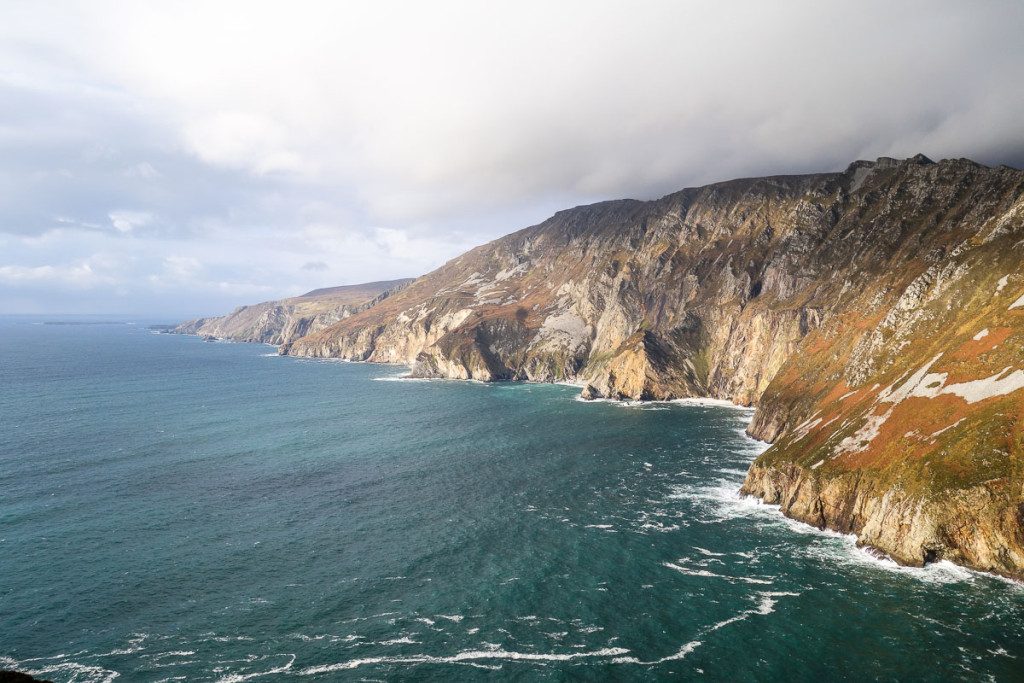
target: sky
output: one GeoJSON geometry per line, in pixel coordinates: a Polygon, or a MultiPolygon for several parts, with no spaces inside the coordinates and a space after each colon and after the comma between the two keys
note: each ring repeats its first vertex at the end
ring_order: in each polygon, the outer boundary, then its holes
{"type": "Polygon", "coordinates": [[[294,296],[314,288],[422,275],[474,246],[537,223],[561,209],[607,199],[653,199],[675,190],[738,177],[843,170],[852,160],[923,153],[934,159],[966,157],[987,165],[1024,165],[1024,2],[1010,1],[727,2],[562,0],[388,2],[134,1],[47,2],[6,0],[0,5],[0,314],[139,314],[183,318],[226,313],[238,305],[294,296]]]}

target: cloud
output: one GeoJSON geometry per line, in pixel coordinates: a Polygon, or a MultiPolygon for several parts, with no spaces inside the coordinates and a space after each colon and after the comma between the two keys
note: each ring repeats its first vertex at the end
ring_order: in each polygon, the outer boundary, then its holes
{"type": "Polygon", "coordinates": [[[152,212],[140,211],[117,210],[109,213],[108,216],[113,227],[118,231],[125,234],[132,232],[136,227],[143,227],[153,222],[153,216],[152,212]]]}
{"type": "Polygon", "coordinates": [[[60,13],[30,3],[16,4],[0,27],[0,188],[0,233],[16,240],[0,257],[2,269],[71,268],[103,252],[120,264],[108,270],[113,301],[157,301],[155,287],[170,287],[165,254],[197,259],[203,266],[180,291],[182,307],[245,303],[200,297],[199,282],[220,292],[287,295],[321,286],[421,274],[470,247],[536,222],[560,208],[616,197],[652,198],[688,186],[741,176],[841,169],[853,159],[924,153],[933,158],[965,156],[990,164],[1024,165],[1024,91],[1018,84],[1024,69],[1023,4],[998,0],[978,5],[940,1],[826,3],[805,1],[712,3],[591,1],[492,3],[470,1],[284,4],[253,1],[146,3],[95,0],[62,4],[60,13]]]}
{"type": "Polygon", "coordinates": [[[251,112],[214,112],[188,125],[184,132],[186,145],[205,162],[246,169],[259,175],[275,172],[301,172],[304,166],[302,156],[288,148],[288,128],[267,116],[251,112]]]}
{"type": "Polygon", "coordinates": [[[316,261],[314,262],[307,262],[302,266],[302,270],[320,272],[327,271],[329,268],[328,264],[322,261],[316,261]]]}
{"type": "Polygon", "coordinates": [[[175,279],[192,278],[202,270],[202,264],[197,258],[188,256],[180,256],[172,255],[164,258],[163,263],[163,267],[164,271],[175,279]]]}
{"type": "Polygon", "coordinates": [[[87,262],[83,262],[68,266],[54,266],[48,265],[32,267],[16,266],[0,266],[0,284],[20,287],[41,283],[63,289],[70,288],[93,288],[100,285],[110,285],[114,283],[113,279],[94,272],[92,266],[87,262]]]}
{"type": "Polygon", "coordinates": [[[159,178],[161,174],[149,162],[141,162],[130,167],[125,170],[125,175],[149,180],[159,178]]]}

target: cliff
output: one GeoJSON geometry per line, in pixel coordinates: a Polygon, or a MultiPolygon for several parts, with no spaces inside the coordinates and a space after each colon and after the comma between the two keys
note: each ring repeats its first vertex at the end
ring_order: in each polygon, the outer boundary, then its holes
{"type": "Polygon", "coordinates": [[[241,342],[253,342],[279,345],[318,331],[370,307],[404,287],[412,279],[405,279],[319,289],[292,298],[239,307],[226,316],[188,320],[170,331],[176,334],[189,334],[226,339],[241,342]]]}
{"type": "Polygon", "coordinates": [[[472,250],[375,305],[280,347],[283,354],[411,364],[415,376],[579,382],[585,396],[661,400],[705,395],[758,407],[748,432],[774,444],[753,464],[742,491],[780,505],[785,513],[813,524],[844,531],[910,565],[942,559],[1023,579],[1024,575],[1024,172],[1007,167],[987,168],[966,160],[933,161],[922,157],[856,162],[842,173],[743,179],[682,191],[652,202],[612,201],[560,212],[547,221],[472,250]]]}
{"type": "Polygon", "coordinates": [[[807,337],[762,398],[751,432],[776,441],[749,471],[742,491],[779,504],[787,515],[818,526],[856,534],[860,542],[883,550],[904,564],[918,565],[942,559],[1024,580],[1024,283],[1024,205],[1017,171],[983,169],[967,162],[949,162],[920,177],[898,182],[867,176],[864,182],[888,208],[872,220],[884,228],[877,270],[844,281],[850,299],[807,337]]]}

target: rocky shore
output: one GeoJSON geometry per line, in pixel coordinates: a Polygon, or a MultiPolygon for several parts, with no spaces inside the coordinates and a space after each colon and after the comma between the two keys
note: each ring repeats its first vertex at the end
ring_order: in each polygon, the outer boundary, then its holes
{"type": "Polygon", "coordinates": [[[743,179],[678,192],[652,202],[613,201],[562,211],[546,221],[472,250],[387,296],[322,327],[285,335],[280,354],[411,364],[415,376],[485,380],[573,381],[584,386],[583,396],[644,400],[709,397],[757,407],[749,433],[774,444],[751,467],[742,491],[780,505],[787,516],[847,533],[909,565],[944,559],[1024,580],[1024,197],[1024,172],[1006,167],[988,168],[963,159],[936,162],[920,157],[856,162],[840,173],[743,179]]]}

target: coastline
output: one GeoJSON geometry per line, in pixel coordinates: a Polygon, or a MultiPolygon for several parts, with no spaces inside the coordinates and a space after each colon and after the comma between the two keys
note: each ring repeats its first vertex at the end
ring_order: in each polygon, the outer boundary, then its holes
{"type": "MultiPolygon", "coordinates": [[[[866,548],[903,567],[919,568],[947,560],[967,570],[991,574],[1015,583],[1024,583],[1024,578],[1010,572],[984,566],[970,560],[960,562],[937,555],[929,556],[930,550],[917,550],[924,545],[919,543],[910,553],[901,548],[906,533],[902,535],[897,543],[875,528],[875,538],[865,535],[866,522],[857,526],[849,520],[823,515],[819,512],[825,505],[836,509],[836,504],[807,502],[797,505],[795,496],[790,494],[788,506],[781,488],[758,488],[750,482],[758,473],[755,460],[750,461],[744,481],[737,486],[737,495],[746,496],[763,504],[777,506],[782,515],[795,523],[820,531],[853,536],[858,547],[866,548]]],[[[582,380],[539,381],[525,380],[503,380],[491,381],[450,377],[411,377],[414,365],[406,363],[385,362],[323,357],[285,356],[305,360],[379,365],[405,368],[408,374],[378,378],[379,381],[419,382],[442,381],[464,381],[485,384],[552,384],[580,389],[587,386],[587,382],[582,380]]],[[[662,400],[595,398],[584,398],[582,394],[573,399],[580,402],[607,403],[629,409],[650,410],[669,405],[709,406],[732,409],[749,414],[748,431],[758,408],[757,402],[747,406],[721,399],[698,397],[662,400]]],[[[762,455],[773,444],[753,436],[747,431],[745,437],[764,445],[762,455]]],[[[791,483],[784,488],[796,493],[809,491],[806,486],[791,483]]],[[[264,343],[238,340],[223,339],[233,343],[264,343]]]]}

